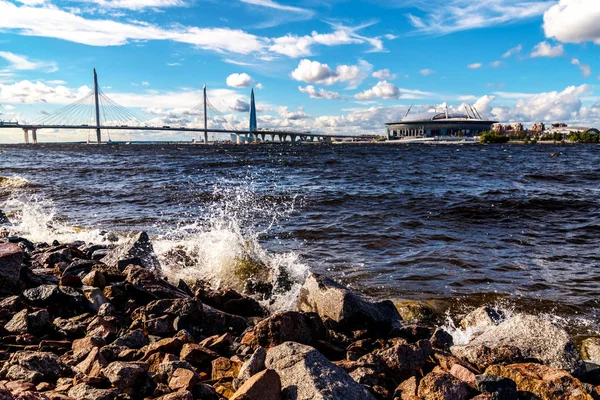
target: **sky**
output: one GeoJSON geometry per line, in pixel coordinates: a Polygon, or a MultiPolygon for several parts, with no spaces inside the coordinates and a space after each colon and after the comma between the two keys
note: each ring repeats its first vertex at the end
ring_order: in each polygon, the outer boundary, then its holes
{"type": "MultiPolygon", "coordinates": [[[[124,114],[116,104],[103,118],[109,123],[181,126],[192,127],[203,125],[203,117],[196,107],[202,100],[202,89],[206,83],[209,101],[219,112],[209,112],[209,127],[248,129],[250,89],[255,89],[259,128],[285,129],[318,133],[385,134],[385,123],[401,119],[407,111],[463,110],[463,103],[472,103],[482,116],[506,123],[564,122],[572,125],[600,127],[600,0],[487,0],[302,0],[0,0],[0,121],[38,122],[52,117],[54,112],[81,99],[90,111],[71,116],[79,124],[92,124],[90,95],[95,67],[104,97],[130,111],[124,114]]],[[[190,132],[111,132],[113,140],[192,140],[190,132]]],[[[39,131],[39,141],[64,141],[85,140],[94,133],[85,128],[75,131],[39,131]]],[[[23,131],[2,129],[0,143],[23,142],[23,131]]]]}

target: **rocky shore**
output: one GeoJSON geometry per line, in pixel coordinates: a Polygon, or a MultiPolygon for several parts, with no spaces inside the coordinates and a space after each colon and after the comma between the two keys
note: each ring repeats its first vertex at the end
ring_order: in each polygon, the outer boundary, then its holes
{"type": "Polygon", "coordinates": [[[295,310],[271,314],[248,294],[226,289],[214,290],[202,282],[170,282],[164,277],[148,236],[140,232],[123,244],[91,245],[84,243],[32,243],[20,237],[0,238],[0,399],[151,399],[172,400],[205,399],[260,400],[293,399],[399,399],[403,400],[520,399],[600,399],[600,356],[600,339],[587,339],[579,350],[564,330],[537,316],[518,315],[507,318],[498,310],[486,307],[471,312],[460,322],[471,334],[468,343],[454,344],[452,335],[428,322],[427,311],[399,307],[390,301],[373,302],[322,275],[310,274],[302,286],[295,310]]]}

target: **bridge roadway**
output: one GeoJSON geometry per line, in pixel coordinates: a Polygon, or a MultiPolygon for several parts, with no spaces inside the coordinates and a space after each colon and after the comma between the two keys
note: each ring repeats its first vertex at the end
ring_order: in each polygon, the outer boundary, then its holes
{"type": "Polygon", "coordinates": [[[254,142],[258,141],[258,136],[264,142],[267,135],[271,135],[271,142],[277,136],[280,142],[286,142],[289,135],[291,141],[295,142],[299,137],[302,141],[306,141],[310,138],[312,142],[316,137],[318,141],[329,141],[334,138],[352,138],[356,137],[355,135],[343,134],[321,134],[306,132],[300,132],[269,130],[259,130],[252,132],[244,130],[211,129],[164,126],[160,127],[150,126],[128,126],[124,125],[118,126],[72,125],[44,125],[22,124],[6,125],[0,124],[0,128],[11,129],[22,129],[24,132],[25,143],[29,143],[29,131],[32,131],[32,142],[37,144],[37,130],[42,129],[80,129],[121,130],[144,131],[165,131],[215,133],[235,134],[237,138],[237,143],[242,143],[239,137],[254,134],[254,142]]]}

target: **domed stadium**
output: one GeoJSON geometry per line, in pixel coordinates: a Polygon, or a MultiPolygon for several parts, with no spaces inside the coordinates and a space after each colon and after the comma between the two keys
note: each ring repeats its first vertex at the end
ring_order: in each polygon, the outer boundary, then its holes
{"type": "Polygon", "coordinates": [[[410,107],[405,116],[400,121],[386,123],[388,140],[396,140],[404,138],[422,138],[445,137],[463,137],[476,136],[483,132],[491,131],[492,127],[497,121],[487,120],[483,119],[474,107],[470,105],[464,105],[465,113],[453,112],[432,112],[418,113],[410,115],[410,107]]]}

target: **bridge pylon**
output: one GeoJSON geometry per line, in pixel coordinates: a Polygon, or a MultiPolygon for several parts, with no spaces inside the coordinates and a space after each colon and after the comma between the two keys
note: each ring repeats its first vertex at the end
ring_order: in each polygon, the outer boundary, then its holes
{"type": "Polygon", "coordinates": [[[101,127],[100,119],[99,96],[98,83],[97,74],[95,68],[93,69],[94,81],[94,97],[95,103],[96,125],[96,129],[97,143],[100,144],[101,142],[101,134],[100,125],[101,127]]]}

